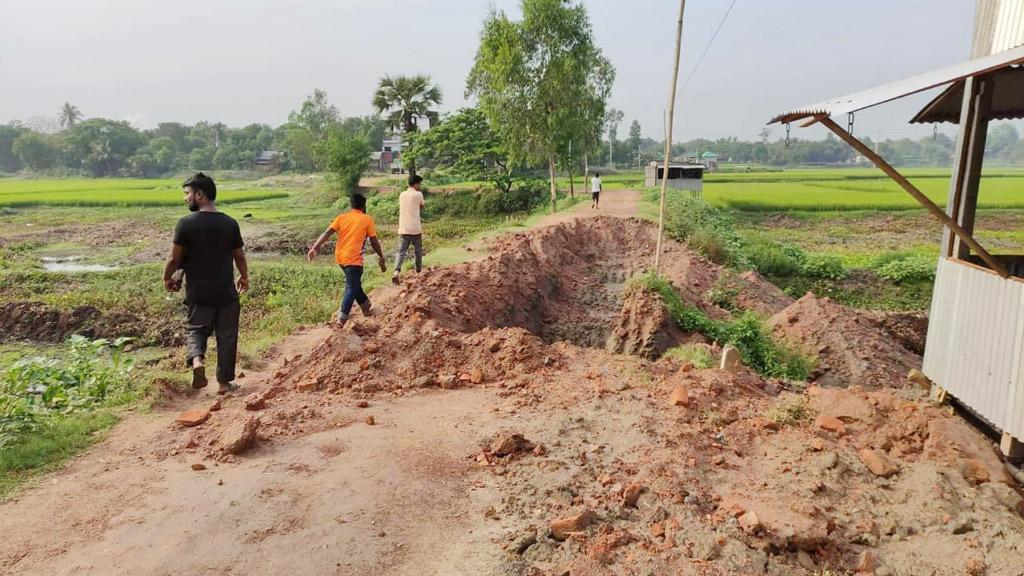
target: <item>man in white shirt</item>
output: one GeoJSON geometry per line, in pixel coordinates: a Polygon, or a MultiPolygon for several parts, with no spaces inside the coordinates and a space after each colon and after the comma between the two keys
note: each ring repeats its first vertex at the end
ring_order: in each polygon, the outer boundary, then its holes
{"type": "Polygon", "coordinates": [[[599,199],[600,193],[602,189],[602,184],[599,173],[595,173],[594,177],[591,180],[592,208],[596,210],[599,206],[599,199]]]}
{"type": "Polygon", "coordinates": [[[421,189],[422,178],[418,175],[411,175],[408,180],[408,188],[399,195],[399,220],[398,233],[400,237],[400,245],[395,258],[395,269],[392,282],[399,285],[401,268],[410,244],[414,247],[415,269],[417,273],[421,271],[422,265],[422,227],[420,211],[424,204],[424,199],[421,189]]]}

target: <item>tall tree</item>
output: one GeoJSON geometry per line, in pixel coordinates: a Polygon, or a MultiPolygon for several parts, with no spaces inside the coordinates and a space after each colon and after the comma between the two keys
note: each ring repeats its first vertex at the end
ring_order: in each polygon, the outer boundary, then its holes
{"type": "Polygon", "coordinates": [[[420,118],[436,119],[437,115],[433,108],[442,103],[442,92],[436,84],[432,84],[429,76],[422,75],[387,77],[381,79],[371,102],[379,115],[388,112],[386,120],[392,129],[396,130],[400,128],[406,133],[417,132],[418,122],[420,118]]]}
{"type": "Polygon", "coordinates": [[[59,155],[59,148],[54,142],[54,136],[46,135],[30,131],[26,131],[13,141],[12,148],[13,153],[26,165],[33,170],[40,171],[53,167],[59,155]]]}
{"type": "Polygon", "coordinates": [[[310,132],[316,140],[324,139],[328,132],[339,120],[339,114],[337,108],[329,102],[326,92],[316,88],[312,94],[303,101],[300,110],[289,113],[289,123],[294,124],[310,132]]]}
{"type": "Polygon", "coordinates": [[[84,116],[78,108],[68,102],[65,102],[61,109],[59,116],[59,122],[61,127],[65,129],[73,128],[84,116]]]}
{"type": "Polygon", "coordinates": [[[624,116],[622,111],[613,108],[608,110],[605,119],[609,142],[609,166],[614,165],[613,148],[617,135],[617,128],[619,123],[623,120],[624,116]]]}
{"type": "Polygon", "coordinates": [[[642,137],[641,126],[638,120],[633,120],[630,126],[629,133],[629,137],[627,142],[630,155],[636,155],[638,166],[640,162],[639,150],[641,145],[642,137]]]}
{"type": "Polygon", "coordinates": [[[547,162],[549,170],[552,212],[557,209],[556,163],[568,154],[571,143],[584,143],[584,152],[600,132],[606,103],[614,78],[614,69],[594,42],[591,26],[585,7],[570,0],[521,0],[523,20],[515,22],[503,12],[493,9],[484,24],[474,66],[467,79],[467,94],[476,97],[482,110],[514,159],[538,163],[547,162]]]}

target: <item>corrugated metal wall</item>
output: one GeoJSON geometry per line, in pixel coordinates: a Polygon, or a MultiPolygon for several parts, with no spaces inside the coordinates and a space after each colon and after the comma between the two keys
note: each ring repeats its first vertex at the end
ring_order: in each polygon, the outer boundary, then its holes
{"type": "Polygon", "coordinates": [[[1024,319],[1024,281],[1004,280],[995,274],[968,266],[949,259],[940,259],[932,302],[923,371],[930,379],[1000,429],[1019,439],[1024,439],[1024,319]]]}
{"type": "Polygon", "coordinates": [[[976,58],[1004,51],[1024,44],[1024,0],[977,0],[974,34],[971,57],[976,58]]]}

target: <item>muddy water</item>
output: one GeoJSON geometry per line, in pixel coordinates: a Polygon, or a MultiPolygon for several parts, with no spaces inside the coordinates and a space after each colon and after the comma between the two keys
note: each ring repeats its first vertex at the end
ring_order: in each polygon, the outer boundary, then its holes
{"type": "Polygon", "coordinates": [[[119,267],[101,264],[86,263],[83,256],[52,256],[50,257],[42,257],[41,262],[44,269],[49,272],[69,272],[73,273],[100,272],[115,270],[119,267]]]}

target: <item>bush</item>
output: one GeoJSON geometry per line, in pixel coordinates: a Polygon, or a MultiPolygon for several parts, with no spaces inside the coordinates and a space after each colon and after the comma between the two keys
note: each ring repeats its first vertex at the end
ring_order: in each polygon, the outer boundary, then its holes
{"type": "Polygon", "coordinates": [[[819,278],[835,280],[843,279],[847,276],[847,272],[840,258],[834,256],[817,254],[807,255],[805,261],[801,264],[800,271],[801,275],[812,278],[819,278]]]}
{"type": "Polygon", "coordinates": [[[745,363],[763,376],[784,378],[791,380],[805,380],[813,367],[813,362],[798,353],[772,340],[769,331],[760,318],[753,312],[745,312],[736,318],[728,320],[715,320],[708,317],[703,311],[685,304],[669,282],[652,274],[647,274],[632,280],[647,290],[659,296],[673,319],[682,330],[688,332],[698,332],[722,344],[731,344],[739,350],[745,363]]]}
{"type": "Polygon", "coordinates": [[[69,356],[67,360],[41,357],[32,357],[17,361],[9,367],[0,380],[0,448],[16,442],[43,424],[48,416],[60,416],[105,405],[121,405],[133,398],[129,377],[133,367],[131,359],[124,355],[124,346],[132,339],[120,338],[112,342],[104,339],[92,340],[75,334],[69,341],[69,356]]]}
{"type": "Polygon", "coordinates": [[[934,280],[936,268],[935,258],[917,255],[912,255],[890,261],[878,267],[876,271],[879,276],[898,284],[909,282],[921,282],[934,280]]]}
{"type": "Polygon", "coordinates": [[[797,247],[764,240],[748,243],[745,249],[746,258],[754,270],[764,275],[785,277],[794,276],[800,273],[803,264],[806,260],[806,255],[797,247]]]}
{"type": "Polygon", "coordinates": [[[673,191],[666,199],[666,209],[665,228],[669,237],[676,241],[685,242],[693,249],[699,252],[713,262],[742,268],[748,266],[743,251],[743,239],[735,230],[735,223],[728,214],[700,199],[673,191]]]}
{"type": "Polygon", "coordinates": [[[333,187],[348,195],[356,192],[360,178],[369,165],[372,151],[365,136],[339,128],[332,131],[323,142],[317,145],[316,152],[321,165],[329,172],[329,179],[333,187]]]}
{"type": "Polygon", "coordinates": [[[702,344],[687,344],[671,348],[663,354],[668,357],[677,359],[681,362],[689,362],[697,369],[704,369],[714,367],[714,361],[707,346],[702,344]]]}

